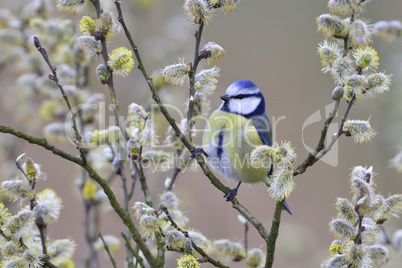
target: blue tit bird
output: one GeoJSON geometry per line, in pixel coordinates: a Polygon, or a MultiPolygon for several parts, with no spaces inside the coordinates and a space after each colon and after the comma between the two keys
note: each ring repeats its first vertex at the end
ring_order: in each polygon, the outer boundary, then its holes
{"type": "MultiPolygon", "coordinates": [[[[250,166],[250,156],[252,151],[259,145],[272,145],[272,131],[270,122],[266,114],[264,97],[255,83],[249,80],[240,80],[230,85],[226,90],[225,95],[221,96],[222,103],[218,109],[212,113],[208,120],[203,136],[203,148],[208,158],[208,162],[212,169],[218,172],[228,179],[239,183],[238,185],[225,196],[227,202],[231,200],[236,196],[241,183],[253,184],[259,182],[263,182],[268,188],[271,172],[272,174],[272,166],[264,166],[257,168],[250,166]]],[[[289,207],[285,200],[283,209],[292,215],[289,207]]]]}

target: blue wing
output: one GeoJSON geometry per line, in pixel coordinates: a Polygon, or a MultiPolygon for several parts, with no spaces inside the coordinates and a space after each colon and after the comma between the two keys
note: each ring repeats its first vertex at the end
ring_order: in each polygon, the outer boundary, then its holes
{"type": "Polygon", "coordinates": [[[264,114],[260,116],[255,116],[251,118],[251,123],[255,128],[256,129],[259,136],[264,145],[272,146],[272,130],[270,122],[266,114],[264,114]]]}

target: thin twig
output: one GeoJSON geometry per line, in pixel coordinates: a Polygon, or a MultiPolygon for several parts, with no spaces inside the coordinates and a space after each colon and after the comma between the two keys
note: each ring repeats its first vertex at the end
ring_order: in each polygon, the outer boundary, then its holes
{"type": "Polygon", "coordinates": [[[332,147],[335,142],[344,132],[343,133],[343,128],[344,124],[352,106],[354,105],[354,102],[356,97],[354,95],[348,104],[347,108],[343,116],[342,117],[340,126],[336,134],[334,135],[329,143],[326,148],[319,153],[316,157],[315,163],[317,161],[325,155],[332,147]]]}
{"type": "Polygon", "coordinates": [[[324,145],[328,129],[337,112],[339,108],[339,100],[336,100],[332,111],[329,115],[324,124],[324,126],[322,130],[321,131],[321,135],[320,137],[317,145],[313,152],[310,153],[303,163],[298,166],[294,171],[294,176],[304,173],[308,167],[312,165],[318,153],[323,149],[324,149],[325,145],[324,145]]]}
{"type": "MultiPolygon", "coordinates": [[[[140,146],[140,150],[138,159],[133,159],[132,162],[134,166],[135,170],[136,173],[139,179],[143,193],[144,194],[146,203],[153,208],[153,204],[151,196],[147,182],[142,163],[143,158],[142,157],[143,146],[140,146]]],[[[145,128],[147,123],[148,117],[146,117],[143,124],[143,128],[145,128]]]]}
{"type": "Polygon", "coordinates": [[[186,133],[190,141],[192,141],[191,135],[191,131],[194,124],[193,120],[193,116],[194,104],[192,101],[193,97],[194,99],[195,91],[194,87],[195,83],[195,77],[197,70],[198,65],[200,61],[199,53],[199,49],[203,30],[204,26],[204,22],[200,23],[199,27],[195,35],[196,43],[195,41],[195,46],[194,59],[192,64],[191,65],[191,70],[188,75],[189,77],[189,100],[187,116],[187,124],[186,133]]]}
{"type": "Polygon", "coordinates": [[[172,177],[170,183],[166,189],[166,191],[171,191],[175,182],[175,181],[177,178],[177,177],[181,170],[178,166],[175,166],[172,177]]]}
{"type": "Polygon", "coordinates": [[[129,241],[125,234],[121,232],[121,236],[122,236],[126,243],[126,246],[131,252],[136,259],[136,262],[143,268],[145,268],[144,262],[141,256],[134,250],[129,242],[129,241]]]}
{"type": "Polygon", "coordinates": [[[129,200],[131,200],[135,190],[135,187],[137,179],[137,174],[135,169],[133,169],[131,175],[132,180],[131,189],[129,195],[129,200]]]}
{"type": "Polygon", "coordinates": [[[126,175],[124,171],[124,162],[123,160],[119,160],[119,163],[118,167],[117,172],[121,178],[122,183],[122,187],[124,196],[124,207],[127,212],[129,209],[128,204],[129,206],[129,196],[127,186],[127,182],[126,175]]]}
{"type": "Polygon", "coordinates": [[[86,161],[86,154],[84,148],[81,147],[82,137],[81,137],[77,126],[76,119],[76,113],[72,113],[72,107],[68,97],[63,87],[59,81],[56,71],[57,67],[53,66],[51,63],[47,52],[46,49],[41,46],[39,38],[35,36],[34,39],[34,44],[42,56],[49,67],[52,73],[53,74],[49,74],[49,79],[54,81],[57,85],[67,106],[69,113],[71,113],[72,117],[72,126],[74,133],[75,137],[75,141],[76,146],[80,153],[81,158],[85,161],[86,161]]]}
{"type": "Polygon", "coordinates": [[[114,268],[116,268],[116,266],[117,268],[116,263],[109,249],[109,247],[105,241],[101,233],[98,233],[98,235],[102,241],[104,245],[104,247],[109,257],[114,268]]]}
{"type": "MultiPolygon", "coordinates": [[[[119,163],[117,172],[120,176],[121,178],[123,191],[124,199],[124,208],[128,213],[129,209],[129,199],[130,199],[127,187],[127,182],[126,175],[124,169],[124,164],[123,160],[119,160],[119,163]]],[[[132,261],[133,256],[131,252],[127,247],[126,249],[126,259],[127,263],[131,263],[132,261]]],[[[127,227],[126,233],[127,237],[129,237],[130,231],[127,227]]]]}
{"type": "Polygon", "coordinates": [[[343,126],[349,113],[352,106],[353,106],[355,99],[354,95],[349,102],[346,110],[342,117],[340,126],[336,134],[332,138],[330,142],[328,143],[327,147],[324,146],[327,133],[329,126],[336,114],[338,110],[339,106],[339,100],[335,101],[333,110],[329,115],[324,124],[319,141],[314,151],[310,153],[303,163],[298,166],[294,171],[293,175],[296,176],[305,172],[308,167],[311,166],[324,156],[328,152],[329,152],[333,145],[336,141],[343,133],[343,126]]]}
{"type": "Polygon", "coordinates": [[[133,161],[134,166],[136,170],[141,186],[141,188],[145,198],[145,203],[150,206],[153,207],[153,204],[150,192],[147,184],[145,175],[143,171],[142,170],[142,165],[140,165],[137,161],[133,161]]]}

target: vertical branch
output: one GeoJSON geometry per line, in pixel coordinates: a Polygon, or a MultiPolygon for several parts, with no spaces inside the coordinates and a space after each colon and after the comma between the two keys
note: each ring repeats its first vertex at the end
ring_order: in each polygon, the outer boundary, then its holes
{"type": "Polygon", "coordinates": [[[42,252],[46,257],[47,255],[46,238],[46,226],[42,221],[42,224],[41,224],[37,222],[36,224],[39,230],[40,236],[42,247],[42,252]]]}
{"type": "Polygon", "coordinates": [[[136,161],[133,161],[134,166],[140,182],[142,191],[144,194],[146,204],[152,207],[153,207],[153,204],[148,186],[147,184],[145,175],[142,168],[142,165],[136,161]]]}
{"type": "Polygon", "coordinates": [[[187,127],[186,131],[190,141],[192,140],[191,134],[191,130],[194,123],[192,119],[193,119],[193,114],[194,104],[192,100],[193,100],[195,93],[194,84],[195,86],[195,77],[198,65],[200,60],[199,55],[199,50],[204,24],[202,21],[197,31],[196,32],[195,37],[196,37],[194,57],[193,63],[191,65],[191,70],[188,75],[189,75],[189,79],[190,83],[189,88],[189,102],[187,116],[187,127]]]}
{"type": "MultiPolygon", "coordinates": [[[[120,176],[122,181],[122,185],[124,197],[124,207],[125,211],[129,212],[129,201],[130,197],[127,186],[127,181],[126,176],[124,172],[124,163],[122,160],[118,160],[120,161],[119,166],[117,172],[120,176]]],[[[126,260],[128,264],[132,263],[133,256],[131,251],[126,246],[126,260]]],[[[128,227],[126,230],[126,236],[130,238],[129,234],[130,234],[128,227]]],[[[130,244],[130,239],[128,239],[128,240],[130,244]]]]}
{"type": "Polygon", "coordinates": [[[109,92],[113,106],[113,110],[116,118],[116,125],[120,127],[119,116],[120,109],[119,107],[113,81],[113,73],[107,63],[109,61],[109,57],[107,47],[106,40],[107,39],[103,38],[99,41],[101,41],[101,45],[102,49],[101,54],[108,72],[109,74],[107,81],[109,92]]]}
{"type": "Polygon", "coordinates": [[[276,245],[276,241],[279,234],[279,228],[281,219],[281,215],[283,206],[285,199],[281,200],[283,201],[277,201],[275,209],[271,227],[270,233],[268,238],[266,242],[267,244],[267,248],[266,263],[264,267],[268,268],[272,267],[274,260],[275,249],[276,245]]]}
{"type": "Polygon", "coordinates": [[[158,232],[155,232],[155,236],[157,244],[157,248],[156,263],[156,267],[165,267],[165,243],[163,239],[162,234],[158,232]]]}
{"type": "Polygon", "coordinates": [[[244,227],[244,242],[245,252],[247,256],[248,248],[248,232],[249,228],[248,226],[248,222],[245,222],[244,227]]]}
{"type": "MultiPolygon", "coordinates": [[[[120,109],[116,93],[114,86],[113,77],[113,72],[110,68],[107,63],[109,59],[107,47],[106,38],[107,37],[103,36],[100,39],[102,51],[101,52],[102,57],[105,65],[109,74],[107,81],[107,83],[111,100],[111,101],[113,105],[113,110],[115,118],[115,123],[120,129],[126,139],[128,140],[128,137],[124,127],[123,128],[120,124],[120,109]]],[[[101,15],[101,11],[100,4],[99,0],[91,0],[96,10],[98,19],[101,15]]]]}
{"type": "Polygon", "coordinates": [[[94,201],[90,200],[83,200],[84,202],[85,215],[84,218],[84,224],[85,238],[88,245],[89,251],[89,253],[85,259],[85,264],[87,268],[93,267],[97,267],[97,254],[95,250],[93,245],[94,239],[94,231],[91,227],[91,222],[95,222],[91,220],[91,212],[95,212],[91,209],[94,207],[92,203],[94,201]]]}
{"type": "Polygon", "coordinates": [[[129,199],[130,201],[134,193],[135,189],[135,187],[137,179],[137,174],[135,169],[133,169],[131,175],[132,182],[131,189],[129,195],[129,199]]]}
{"type": "MultiPolygon", "coordinates": [[[[85,267],[98,267],[98,254],[94,248],[95,234],[99,232],[99,222],[100,224],[99,215],[98,204],[93,200],[87,200],[84,198],[82,198],[84,209],[84,224],[83,222],[84,229],[85,239],[88,246],[89,252],[86,256],[84,262],[85,260],[85,267]]],[[[86,181],[88,180],[86,171],[82,168],[82,182],[79,186],[79,190],[81,194],[86,181]]]]}
{"type": "Polygon", "coordinates": [[[123,160],[119,160],[119,166],[117,171],[118,175],[120,175],[122,183],[122,187],[124,195],[124,208],[127,212],[129,209],[128,205],[129,203],[129,195],[127,186],[127,182],[126,175],[124,172],[124,164],[123,160]]]}

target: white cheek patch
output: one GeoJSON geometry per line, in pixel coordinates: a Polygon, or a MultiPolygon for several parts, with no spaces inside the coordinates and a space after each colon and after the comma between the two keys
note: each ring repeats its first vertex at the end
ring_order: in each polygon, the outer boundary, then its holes
{"type": "Polygon", "coordinates": [[[241,114],[245,114],[243,115],[249,114],[255,111],[260,103],[261,102],[261,98],[257,97],[246,97],[248,98],[240,99],[230,99],[229,104],[229,111],[232,113],[241,114]]]}

